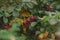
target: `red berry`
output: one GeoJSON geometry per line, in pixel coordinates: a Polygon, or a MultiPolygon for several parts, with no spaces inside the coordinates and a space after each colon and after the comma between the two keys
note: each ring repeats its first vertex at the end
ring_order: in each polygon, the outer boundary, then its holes
{"type": "Polygon", "coordinates": [[[28,18],[27,21],[29,23],[32,21],[28,18]]]}
{"type": "Polygon", "coordinates": [[[31,21],[35,21],[33,20],[35,19],[33,15],[31,18],[31,21]]]}
{"type": "Polygon", "coordinates": [[[47,10],[51,10],[52,8],[53,7],[49,5],[45,5],[44,8],[47,10]]]}
{"type": "Polygon", "coordinates": [[[26,25],[27,23],[27,21],[25,19],[23,22],[23,25],[26,25]]]}
{"type": "Polygon", "coordinates": [[[9,29],[9,25],[7,25],[3,27],[5,28],[3,29],[9,29]]]}

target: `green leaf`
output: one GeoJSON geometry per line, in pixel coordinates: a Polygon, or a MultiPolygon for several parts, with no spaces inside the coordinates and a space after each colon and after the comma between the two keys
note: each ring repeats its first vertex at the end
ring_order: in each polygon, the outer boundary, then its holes
{"type": "Polygon", "coordinates": [[[31,2],[31,0],[22,0],[22,2],[31,2]]]}
{"type": "Polygon", "coordinates": [[[43,0],[43,2],[44,4],[48,2],[47,0],[43,0]]]}
{"type": "Polygon", "coordinates": [[[9,13],[13,11],[15,7],[13,6],[9,6],[7,11],[9,12],[9,13]]]}
{"type": "Polygon", "coordinates": [[[13,14],[11,14],[15,17],[18,17],[19,16],[19,12],[17,11],[13,11],[13,14]]]}
{"type": "Polygon", "coordinates": [[[39,33],[40,35],[40,31],[36,31],[37,36],[39,33]]]}
{"type": "Polygon", "coordinates": [[[8,1],[9,0],[0,0],[0,2],[4,3],[8,1]]]}
{"type": "Polygon", "coordinates": [[[6,25],[8,22],[8,18],[4,17],[3,16],[3,20],[6,25]]]}
{"type": "Polygon", "coordinates": [[[58,20],[55,18],[51,18],[50,20],[49,18],[49,23],[52,25],[54,25],[58,23],[58,20]]]}
{"type": "Polygon", "coordinates": [[[25,40],[27,37],[23,34],[20,35],[22,36],[16,37],[16,40],[25,40]]]}
{"type": "Polygon", "coordinates": [[[20,38],[20,40],[25,40],[26,38],[26,36],[22,34],[20,38]]]}
{"type": "MultiPolygon", "coordinates": [[[[18,27],[21,26],[22,22],[22,19],[20,19],[19,23],[17,23],[18,27]]],[[[15,22],[17,22],[16,20],[15,18],[15,22]]]]}
{"type": "Polygon", "coordinates": [[[18,6],[17,4],[15,10],[20,11],[22,7],[23,5],[24,7],[24,3],[21,2],[21,4],[20,2],[18,6]]]}
{"type": "Polygon", "coordinates": [[[37,5],[39,4],[35,1],[37,0],[31,0],[32,3],[36,5],[37,5]]]}
{"type": "Polygon", "coordinates": [[[8,1],[13,2],[15,0],[10,0],[8,1]]]}
{"type": "Polygon", "coordinates": [[[60,19],[60,12],[56,14],[55,17],[59,19],[60,19]]]}
{"type": "Polygon", "coordinates": [[[33,27],[38,23],[36,22],[32,22],[31,25],[31,27],[33,27]]]}
{"type": "Polygon", "coordinates": [[[26,3],[26,4],[29,8],[33,8],[33,4],[29,3],[26,3]]]}
{"type": "Polygon", "coordinates": [[[1,17],[4,15],[0,14],[0,18],[1,17]]]}
{"type": "Polygon", "coordinates": [[[0,12],[4,11],[2,10],[4,9],[0,8],[0,12]]]}
{"type": "Polygon", "coordinates": [[[0,38],[4,39],[8,39],[10,34],[11,33],[6,30],[1,30],[0,33],[0,38]]]}
{"type": "Polygon", "coordinates": [[[41,19],[41,23],[46,23],[48,21],[50,17],[48,16],[44,16],[42,20],[41,19]]]}
{"type": "Polygon", "coordinates": [[[12,16],[7,12],[3,13],[5,14],[5,18],[6,17],[12,16]]]}
{"type": "Polygon", "coordinates": [[[37,23],[38,22],[32,22],[30,26],[29,25],[29,29],[33,30],[33,29],[37,23]]]}
{"type": "Polygon", "coordinates": [[[13,33],[13,32],[18,31],[21,29],[19,28],[17,23],[15,21],[12,25],[12,27],[8,30],[13,33]]]}

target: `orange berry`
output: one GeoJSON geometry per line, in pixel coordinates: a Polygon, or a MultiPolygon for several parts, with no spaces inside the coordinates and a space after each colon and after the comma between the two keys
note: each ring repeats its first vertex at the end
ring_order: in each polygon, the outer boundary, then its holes
{"type": "Polygon", "coordinates": [[[44,35],[42,34],[41,34],[38,36],[39,40],[43,40],[44,35]]]}
{"type": "Polygon", "coordinates": [[[48,36],[48,32],[45,32],[44,34],[44,38],[47,38],[48,36]]]}

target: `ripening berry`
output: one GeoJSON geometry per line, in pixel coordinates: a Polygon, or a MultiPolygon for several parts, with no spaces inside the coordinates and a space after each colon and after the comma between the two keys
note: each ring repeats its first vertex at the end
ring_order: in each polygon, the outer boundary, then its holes
{"type": "Polygon", "coordinates": [[[29,17],[27,20],[27,23],[30,23],[31,21],[29,17]]]}
{"type": "Polygon", "coordinates": [[[27,21],[25,19],[23,22],[23,25],[26,25],[27,23],[27,21]]]}
{"type": "Polygon", "coordinates": [[[52,8],[52,6],[48,5],[46,5],[44,6],[45,10],[51,10],[52,8]]]}
{"type": "Polygon", "coordinates": [[[31,21],[35,21],[33,20],[35,19],[33,15],[31,18],[31,21]]]}
{"type": "Polygon", "coordinates": [[[5,29],[9,29],[10,28],[9,25],[5,25],[4,28],[5,29]]]}

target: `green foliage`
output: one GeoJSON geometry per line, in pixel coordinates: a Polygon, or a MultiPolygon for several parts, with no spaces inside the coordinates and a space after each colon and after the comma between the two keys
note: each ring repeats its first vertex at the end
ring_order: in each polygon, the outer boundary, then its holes
{"type": "Polygon", "coordinates": [[[55,17],[59,19],[60,19],[60,12],[56,14],[55,17]]]}
{"type": "Polygon", "coordinates": [[[10,35],[10,34],[11,33],[6,30],[1,30],[0,33],[0,38],[3,39],[8,39],[10,35]]]}
{"type": "MultiPolygon", "coordinates": [[[[57,11],[60,8],[60,6],[59,6],[60,4],[59,3],[60,3],[60,0],[58,0],[56,1],[56,0],[32,0],[30,1],[30,0],[27,0],[27,1],[22,0],[20,1],[20,0],[0,0],[0,18],[3,17],[3,23],[1,24],[6,25],[6,24],[9,24],[9,22],[11,19],[10,18],[23,18],[23,17],[20,17],[20,11],[21,11],[21,8],[24,8],[26,11],[29,11],[31,13],[31,15],[34,15],[34,16],[43,16],[41,17],[42,18],[34,22],[31,22],[31,24],[30,25],[28,25],[29,30],[31,30],[31,31],[35,31],[38,36],[38,34],[43,33],[41,31],[43,31],[43,30],[40,29],[42,27],[46,29],[44,31],[48,31],[49,33],[53,33],[53,32],[55,29],[53,29],[54,27],[52,25],[56,25],[58,23],[58,19],[60,19],[60,12],[59,13],[57,12],[56,15],[54,15],[54,17],[50,17],[49,14],[53,13],[51,11],[55,11],[56,10],[57,11]],[[44,9],[44,7],[46,5],[52,6],[52,10],[47,11],[46,8],[44,9]],[[41,15],[41,14],[44,14],[44,15],[41,15]],[[38,32],[37,30],[39,30],[38,32]],[[57,4],[59,4],[57,5],[57,4]],[[56,9],[58,9],[56,10],[56,9]],[[49,13],[49,12],[51,12],[49,13]],[[36,25],[38,25],[36,26],[36,25]],[[46,14],[46,15],[45,14],[46,14]],[[48,14],[48,15],[47,14],[48,14]],[[47,15],[47,16],[46,15],[47,15]],[[11,17],[12,16],[12,17],[11,17]]],[[[5,40],[5,39],[9,39],[9,37],[10,35],[13,35],[13,36],[15,35],[16,36],[16,35],[19,35],[19,37],[16,37],[17,40],[25,40],[27,38],[27,40],[33,40],[33,38],[31,38],[31,36],[27,37],[27,35],[21,34],[21,33],[24,33],[22,32],[20,33],[20,31],[22,31],[21,28],[20,28],[22,24],[22,20],[20,20],[18,24],[16,19],[14,19],[14,21],[11,26],[10,29],[7,30],[2,30],[0,31],[0,38],[1,38],[5,40]],[[19,34],[21,34],[20,36],[19,34]],[[18,34],[19,33],[19,34],[18,34]],[[30,38],[30,39],[29,38],[30,38]]],[[[31,34],[31,32],[28,32],[29,33],[31,34]]],[[[50,9],[48,8],[48,9],[50,9]]],[[[27,32],[25,34],[26,34],[27,32]]],[[[35,17],[36,18],[36,17],[35,17]]],[[[23,27],[22,28],[23,28],[23,27]]],[[[32,32],[33,33],[33,32],[32,32]]],[[[33,37],[33,36],[32,36],[33,37]]],[[[36,40],[36,39],[35,40],[36,40]]]]}
{"type": "Polygon", "coordinates": [[[8,22],[8,18],[4,17],[3,16],[3,20],[6,25],[8,22]]]}
{"type": "Polygon", "coordinates": [[[34,28],[37,24],[37,22],[32,22],[30,26],[29,24],[29,29],[33,30],[34,28]]]}
{"type": "Polygon", "coordinates": [[[25,40],[26,38],[26,36],[22,34],[19,39],[21,40],[25,40]]]}
{"type": "Polygon", "coordinates": [[[20,31],[19,25],[15,22],[16,23],[13,23],[10,29],[8,30],[13,33],[17,31],[20,31]]]}
{"type": "Polygon", "coordinates": [[[42,20],[41,21],[42,24],[45,24],[47,22],[49,22],[47,21],[51,18],[48,16],[44,16],[42,20]]]}
{"type": "Polygon", "coordinates": [[[32,22],[31,25],[31,27],[36,27],[34,26],[38,23],[36,22],[32,22]]]}

